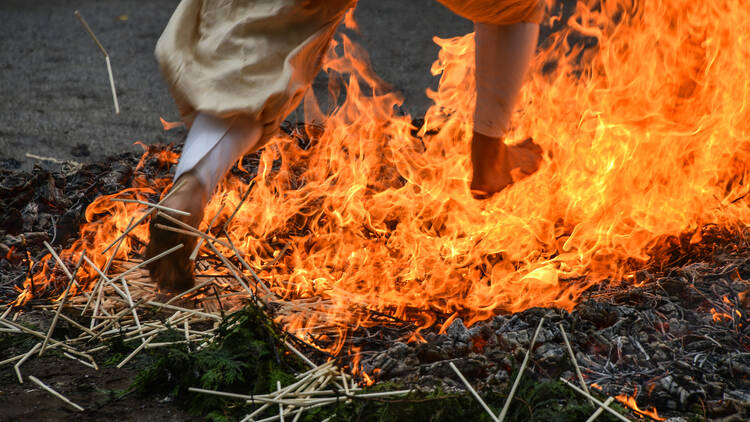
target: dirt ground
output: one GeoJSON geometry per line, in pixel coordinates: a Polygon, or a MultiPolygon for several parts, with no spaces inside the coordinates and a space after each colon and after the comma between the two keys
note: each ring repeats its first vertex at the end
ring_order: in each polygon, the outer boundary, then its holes
{"type": "MultiPolygon", "coordinates": [[[[94,161],[128,150],[140,150],[133,142],[182,142],[185,133],[178,130],[167,133],[162,130],[159,117],[174,121],[179,117],[153,57],[154,46],[178,0],[126,0],[108,1],[86,0],[3,0],[0,4],[0,100],[0,159],[5,166],[29,169],[36,163],[56,164],[27,157],[26,153],[63,160],[94,161]],[[115,116],[104,58],[72,13],[76,8],[80,11],[110,54],[121,112],[115,116]]],[[[456,16],[434,0],[360,0],[355,15],[362,32],[361,42],[370,53],[375,71],[405,95],[404,110],[414,115],[422,115],[429,105],[424,90],[437,82],[428,71],[438,52],[432,36],[453,37],[472,31],[472,23],[456,16]]]]}
{"type": "MultiPolygon", "coordinates": [[[[0,368],[0,422],[29,420],[48,421],[184,421],[201,420],[188,413],[170,398],[153,395],[143,395],[128,391],[143,364],[138,356],[120,369],[114,366],[123,357],[110,352],[101,352],[94,356],[100,366],[98,371],[65,357],[59,352],[52,350],[39,358],[30,359],[19,368],[25,382],[20,385],[11,363],[0,368]],[[86,410],[82,413],[46,392],[28,379],[28,375],[33,375],[86,410]]],[[[25,353],[37,343],[38,339],[32,339],[25,336],[0,333],[0,360],[25,353]]],[[[47,330],[53,316],[51,311],[35,311],[24,313],[18,322],[47,330]]],[[[56,330],[64,329],[67,324],[63,321],[56,330]]]]}

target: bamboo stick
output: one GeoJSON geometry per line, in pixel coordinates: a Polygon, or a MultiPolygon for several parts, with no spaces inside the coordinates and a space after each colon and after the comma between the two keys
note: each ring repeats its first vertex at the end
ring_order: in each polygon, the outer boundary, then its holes
{"type": "MultiPolygon", "coordinates": [[[[75,275],[80,267],[85,250],[81,255],[74,269],[72,274],[59,256],[50,245],[50,244],[44,241],[45,246],[66,275],[71,281],[75,285],[80,288],[80,286],[75,279],[75,275]]],[[[81,289],[81,293],[85,296],[88,297],[87,293],[81,289]]]]}
{"type": "Polygon", "coordinates": [[[186,223],[166,214],[160,212],[158,215],[182,228],[174,227],[161,224],[156,224],[156,227],[164,230],[195,237],[202,238],[208,241],[220,244],[228,249],[232,249],[227,243],[201,231],[200,231],[186,223]]]}
{"type": "Polygon", "coordinates": [[[539,333],[542,327],[545,317],[541,317],[539,322],[529,346],[521,366],[519,369],[519,372],[513,384],[509,394],[498,418],[500,422],[504,420],[518,385],[525,369],[534,346],[539,333]]]}
{"type": "MultiPolygon", "coordinates": [[[[284,413],[283,404],[281,403],[278,404],[279,414],[279,418],[281,422],[284,422],[284,413]]],[[[276,385],[277,387],[277,391],[280,392],[281,390],[281,385],[280,381],[277,380],[276,385]]]]}
{"type": "MultiPolygon", "coordinates": [[[[209,223],[206,233],[209,233],[215,222],[221,213],[225,205],[222,203],[219,209],[215,214],[209,223]]],[[[203,237],[198,241],[189,258],[191,261],[195,261],[200,248],[204,241],[203,237]]]]}
{"type": "MultiPolygon", "coordinates": [[[[588,422],[592,422],[599,417],[604,410],[605,409],[603,408],[608,406],[615,400],[614,397],[609,397],[603,404],[603,406],[598,407],[596,411],[585,421],[588,422]]],[[[591,401],[590,398],[589,401],[591,401]]]]}
{"type": "Polygon", "coordinates": [[[174,296],[168,300],[165,304],[170,304],[174,301],[188,294],[198,290],[214,282],[213,280],[209,280],[209,281],[204,282],[190,288],[174,296]]]}
{"type": "MultiPolygon", "coordinates": [[[[150,208],[148,211],[137,220],[120,235],[102,251],[102,254],[106,253],[111,247],[117,244],[145,219],[152,214],[155,210],[154,208],[150,208]]],[[[187,182],[184,180],[180,180],[177,184],[173,186],[167,194],[158,203],[160,205],[172,195],[181,187],[187,182]]]]}
{"type": "Polygon", "coordinates": [[[129,298],[129,294],[124,291],[119,289],[117,286],[112,283],[108,276],[103,272],[86,256],[84,256],[84,260],[100,275],[100,279],[107,283],[109,285],[124,299],[131,302],[133,301],[129,298]]]}
{"type": "Polygon", "coordinates": [[[308,358],[298,350],[287,340],[285,340],[284,344],[294,353],[308,365],[312,367],[313,369],[317,369],[321,367],[315,364],[308,358]]]}
{"type": "MultiPolygon", "coordinates": [[[[61,300],[54,316],[49,329],[40,349],[39,354],[40,358],[42,356],[48,343],[50,338],[59,318],[60,313],[68,296],[70,289],[74,283],[73,275],[69,272],[57,254],[54,254],[55,258],[57,259],[60,266],[64,268],[67,275],[69,276],[70,280],[64,292],[61,300]]],[[[45,240],[44,244],[50,251],[54,252],[49,244],[45,240]]],[[[77,266],[76,265],[76,270],[82,261],[83,253],[81,257],[77,266]]]]}
{"type": "MultiPolygon", "coordinates": [[[[574,365],[575,371],[582,389],[588,393],[588,389],[576,358],[571,346],[569,340],[562,324],[563,323],[558,323],[559,329],[561,330],[562,336],[568,352],[574,365]]],[[[589,401],[593,406],[593,403],[590,399],[589,401]]]]}
{"type": "Polygon", "coordinates": [[[78,10],[74,10],[74,14],[79,20],[85,29],[96,44],[104,56],[109,56],[106,50],[100,42],[92,30],[78,10]]]}
{"type": "Polygon", "coordinates": [[[117,368],[121,368],[144,348],[155,338],[156,338],[156,334],[153,335],[143,342],[124,359],[117,366],[117,368]]]}
{"type": "Polygon", "coordinates": [[[75,408],[79,411],[84,411],[84,408],[74,403],[64,396],[50,387],[45,384],[40,380],[32,375],[29,375],[28,378],[32,381],[51,394],[75,408]]]}
{"type": "Polygon", "coordinates": [[[100,42],[96,36],[93,31],[84,19],[77,9],[74,13],[96,44],[104,56],[106,63],[111,90],[116,114],[120,113],[119,105],[116,92],[114,80],[111,67],[110,58],[106,50],[100,42]]]}
{"type": "Polygon", "coordinates": [[[239,274],[239,272],[233,264],[210,242],[206,243],[210,248],[219,258],[230,271],[231,273],[241,286],[252,296],[254,296],[254,293],[242,279],[239,274]]]}
{"type": "Polygon", "coordinates": [[[478,401],[483,408],[490,416],[493,421],[498,422],[499,420],[494,414],[494,413],[488,406],[462,374],[454,364],[453,362],[450,362],[449,365],[453,371],[457,374],[460,379],[469,390],[477,401],[478,401]]]}
{"type": "Polygon", "coordinates": [[[64,353],[62,354],[70,359],[78,361],[80,363],[93,369],[98,370],[98,367],[90,363],[84,361],[71,355],[66,352],[62,352],[64,353]]]}
{"type": "Polygon", "coordinates": [[[248,197],[255,184],[255,180],[252,180],[249,184],[247,189],[243,195],[240,201],[228,219],[225,223],[223,227],[223,231],[226,231],[229,225],[237,213],[248,197]]]}
{"type": "Polygon", "coordinates": [[[14,370],[18,378],[19,383],[23,384],[23,378],[20,372],[20,366],[34,353],[42,346],[42,343],[36,343],[30,350],[23,355],[19,362],[14,365],[14,370]]]}
{"type": "Polygon", "coordinates": [[[128,269],[124,272],[116,276],[109,281],[113,283],[122,279],[126,275],[165,256],[170,254],[184,246],[185,245],[181,243],[165,251],[134,266],[128,269]]]}
{"type": "Polygon", "coordinates": [[[123,278],[121,282],[125,291],[128,304],[131,308],[134,321],[139,330],[141,326],[137,311],[135,307],[133,307],[134,302],[133,301],[126,280],[123,278]]]}
{"type": "Polygon", "coordinates": [[[195,310],[191,310],[173,305],[169,305],[153,301],[147,301],[146,304],[152,306],[173,310],[177,310],[197,315],[203,316],[207,318],[213,319],[217,321],[221,321],[222,319],[220,316],[199,311],[195,310]]]}
{"type": "Polygon", "coordinates": [[[120,111],[118,99],[115,87],[115,84],[113,76],[112,68],[109,55],[108,54],[105,58],[106,65],[108,73],[108,76],[110,84],[113,101],[115,109],[115,114],[120,114],[120,111]]]}
{"type": "Polygon", "coordinates": [[[153,203],[145,201],[135,199],[119,198],[110,198],[111,201],[127,203],[133,203],[147,206],[156,209],[160,211],[165,211],[184,216],[189,216],[192,215],[188,212],[165,206],[158,203],[153,203]]]}
{"type": "Polygon", "coordinates": [[[72,319],[66,316],[65,314],[61,313],[60,316],[62,318],[77,328],[90,335],[93,336],[96,334],[89,329],[83,326],[72,319]]]}
{"type": "Polygon", "coordinates": [[[240,252],[235,246],[231,240],[227,232],[223,231],[226,237],[232,250],[234,251],[236,256],[240,262],[252,275],[256,282],[256,290],[259,285],[267,296],[268,294],[276,299],[276,296],[257,275],[250,265],[244,260],[240,252]]]}
{"type": "Polygon", "coordinates": [[[561,377],[560,380],[566,384],[580,394],[585,396],[592,401],[601,408],[607,411],[616,417],[624,422],[631,422],[630,420],[606,405],[602,402],[592,396],[592,395],[573,384],[561,377]]]}

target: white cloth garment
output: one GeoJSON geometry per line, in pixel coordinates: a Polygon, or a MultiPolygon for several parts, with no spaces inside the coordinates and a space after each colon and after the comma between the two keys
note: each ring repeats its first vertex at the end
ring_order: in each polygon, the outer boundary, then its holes
{"type": "Polygon", "coordinates": [[[224,176],[239,159],[255,147],[260,141],[263,131],[262,125],[256,120],[243,116],[237,116],[229,118],[219,118],[200,112],[195,119],[187,137],[175,174],[175,181],[185,172],[192,172],[201,182],[205,190],[206,198],[209,198],[224,176]]]}
{"type": "MultiPolygon", "coordinates": [[[[158,43],[154,54],[185,122],[191,126],[174,179],[187,172],[193,172],[204,185],[208,197],[229,169],[245,154],[261,147],[277,130],[282,119],[295,108],[319,71],[323,55],[345,11],[355,4],[356,0],[181,0],[158,43]]],[[[542,17],[544,8],[542,0],[438,0],[459,15],[475,21],[477,65],[477,99],[474,130],[487,136],[500,137],[507,131],[511,115],[524,79],[533,48],[527,48],[528,43],[536,44],[536,35],[528,37],[542,17]]]]}

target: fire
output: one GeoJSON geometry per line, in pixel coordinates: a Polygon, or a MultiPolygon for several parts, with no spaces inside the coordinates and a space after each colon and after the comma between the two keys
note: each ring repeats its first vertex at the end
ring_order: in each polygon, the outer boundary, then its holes
{"type": "MultiPolygon", "coordinates": [[[[515,312],[536,306],[572,308],[585,289],[606,279],[620,279],[655,258],[650,251],[660,239],[690,233],[709,222],[733,230],[750,222],[746,163],[750,161],[750,84],[745,77],[750,56],[750,40],[743,30],[750,14],[740,0],[701,2],[685,0],[581,0],[565,28],[551,35],[537,55],[508,139],[515,142],[531,137],[546,150],[545,163],[537,173],[484,202],[472,199],[468,187],[473,87],[473,35],[434,40],[442,49],[431,71],[441,76],[439,90],[427,92],[434,101],[417,136],[411,118],[393,111],[401,102],[370,69],[365,53],[344,34],[336,40],[323,66],[331,74],[334,99],[344,85],[347,99],[330,115],[323,115],[311,94],[305,100],[306,121],[322,123],[319,130],[311,131],[312,145],[304,150],[284,135],[273,140],[262,152],[253,190],[228,229],[228,236],[277,296],[286,299],[321,299],[317,310],[278,316],[278,321],[301,338],[309,338],[324,329],[341,336],[349,328],[373,323],[362,309],[383,312],[425,328],[452,314],[471,324],[500,312],[515,312]]],[[[103,266],[109,255],[99,253],[138,215],[137,207],[100,198],[89,207],[81,241],[64,254],[70,262],[84,247],[103,266]]],[[[226,219],[239,202],[246,185],[229,178],[210,202],[202,229],[224,203],[219,222],[226,219]]],[[[142,225],[116,254],[122,259],[141,249],[149,234],[142,225]]],[[[129,193],[137,197],[166,189],[167,181],[139,180],[129,193]]],[[[328,350],[341,351],[343,335],[328,350]]],[[[32,296],[28,282],[20,303],[32,296]]],[[[550,24],[562,19],[553,13],[550,24]]]]}
{"type": "Polygon", "coordinates": [[[732,316],[726,313],[722,312],[717,312],[715,308],[711,308],[710,311],[712,315],[713,322],[731,321],[734,320],[732,316]]]}
{"type": "MultiPolygon", "coordinates": [[[[621,394],[614,397],[618,401],[635,412],[638,416],[646,416],[654,420],[659,421],[663,421],[667,419],[659,416],[656,409],[647,410],[643,410],[638,407],[636,400],[637,395],[638,397],[638,390],[636,387],[632,396],[621,394]]],[[[597,390],[602,391],[603,387],[596,383],[592,383],[591,387],[597,390]]],[[[653,389],[653,384],[650,388],[653,389]]]]}
{"type": "Polygon", "coordinates": [[[633,396],[619,395],[614,398],[624,405],[630,408],[637,414],[641,416],[646,416],[654,420],[659,421],[663,421],[667,419],[659,416],[655,409],[647,410],[640,409],[637,404],[635,398],[637,394],[637,389],[633,396]]]}

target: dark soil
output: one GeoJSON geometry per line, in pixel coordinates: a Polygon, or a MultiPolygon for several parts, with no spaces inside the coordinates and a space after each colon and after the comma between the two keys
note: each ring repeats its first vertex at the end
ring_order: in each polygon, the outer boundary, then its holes
{"type": "MultiPolygon", "coordinates": [[[[136,359],[121,369],[115,368],[116,363],[109,365],[102,365],[98,371],[67,358],[57,351],[49,351],[40,358],[30,359],[21,366],[21,372],[24,377],[24,385],[19,383],[11,364],[6,364],[0,371],[0,421],[36,420],[43,421],[144,421],[188,421],[201,419],[191,415],[168,396],[144,395],[128,392],[137,374],[143,368],[143,360],[136,359]],[[25,377],[33,375],[80,406],[87,410],[81,414],[67,404],[51,395],[25,377]]],[[[35,339],[2,333],[0,337],[0,360],[25,353],[36,343],[35,339]]],[[[39,322],[48,326],[52,318],[52,312],[30,311],[21,318],[27,323],[39,322]]],[[[105,362],[107,356],[103,353],[95,356],[97,361],[105,362]]]]}

